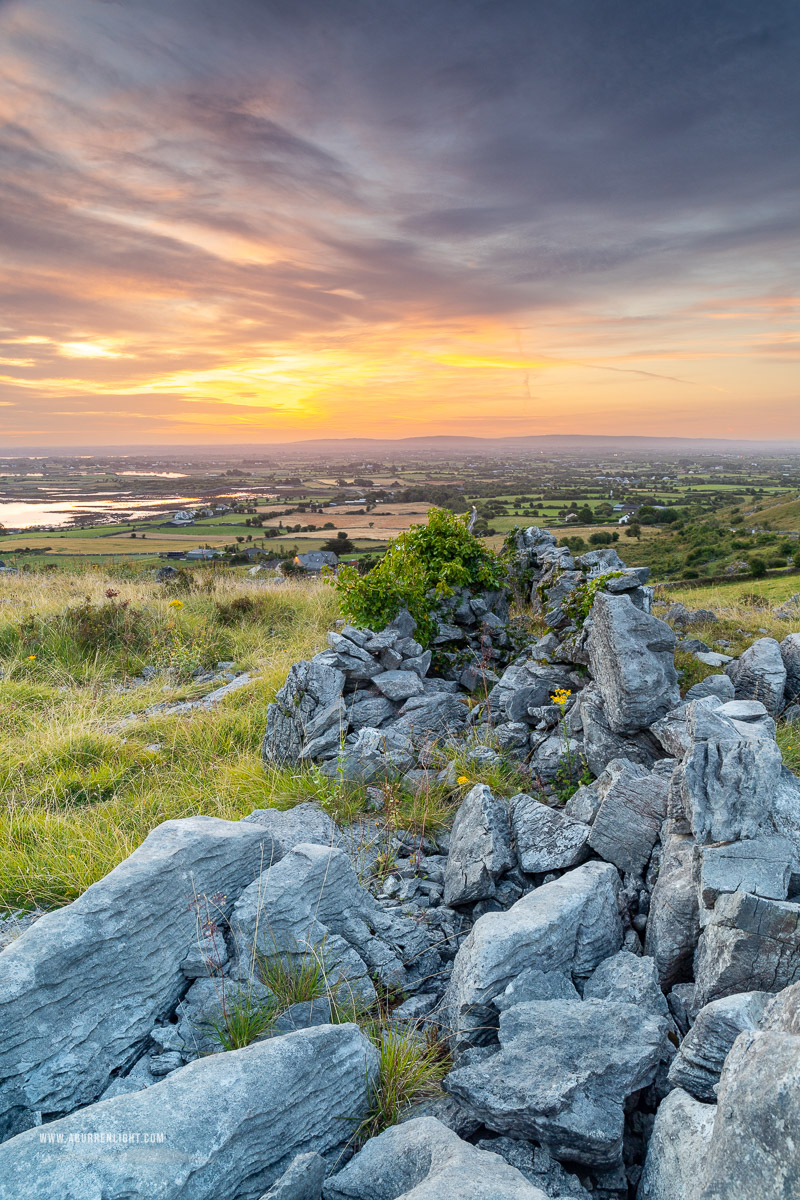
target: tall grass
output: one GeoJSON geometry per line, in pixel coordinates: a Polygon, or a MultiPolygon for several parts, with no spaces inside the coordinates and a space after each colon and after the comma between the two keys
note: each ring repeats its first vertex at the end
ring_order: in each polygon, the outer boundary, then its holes
{"type": "Polygon", "coordinates": [[[163,820],[202,813],[236,819],[256,807],[291,805],[314,789],[308,772],[263,772],[259,752],[268,705],[293,662],[319,651],[337,614],[335,595],[317,582],[288,584],[268,590],[244,577],[219,574],[185,597],[180,620],[206,624],[225,633],[227,657],[259,676],[215,710],[197,710],[185,717],[162,715],[126,721],[128,713],[141,713],[155,703],[195,695],[201,688],[180,682],[166,670],[150,684],[126,690],[115,648],[83,646],[57,628],[59,618],[86,596],[95,605],[128,601],[144,613],[148,628],[158,632],[175,619],[168,594],[150,579],[121,582],[98,571],[78,573],[4,577],[0,609],[0,720],[4,733],[0,747],[0,906],[59,905],[69,901],[119,863],[163,820]],[[257,614],[238,624],[220,624],[217,607],[241,596],[257,599],[257,614]],[[20,625],[32,616],[50,631],[32,660],[18,640],[20,625]]]}

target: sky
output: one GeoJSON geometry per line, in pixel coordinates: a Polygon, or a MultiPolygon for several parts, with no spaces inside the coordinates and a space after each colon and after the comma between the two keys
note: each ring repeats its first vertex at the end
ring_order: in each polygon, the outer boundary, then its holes
{"type": "Polygon", "coordinates": [[[576,433],[800,439],[800,5],[791,0],[0,0],[0,447],[265,443],[317,437],[576,433]]]}

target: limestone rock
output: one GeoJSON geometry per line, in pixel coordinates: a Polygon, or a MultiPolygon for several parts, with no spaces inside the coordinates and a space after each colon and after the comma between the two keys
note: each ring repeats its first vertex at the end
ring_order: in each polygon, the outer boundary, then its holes
{"type": "Polygon", "coordinates": [[[764,739],[739,738],[695,743],[678,769],[677,782],[685,815],[698,842],[733,841],[772,832],[771,811],[772,800],[781,774],[782,762],[781,751],[775,743],[764,739]]]}
{"type": "Polygon", "coordinates": [[[29,1127],[35,1112],[60,1115],[98,1099],[113,1077],[135,1061],[156,1020],[174,1006],[186,985],[181,965],[201,934],[206,896],[214,918],[225,918],[237,894],[259,875],[261,864],[281,855],[267,831],[257,825],[203,816],[165,822],[154,830],[132,855],[68,906],[42,916],[0,955],[0,1006],[3,1034],[0,1044],[0,1136],[29,1127]]]}
{"type": "Polygon", "coordinates": [[[724,1062],[737,1036],[744,1030],[757,1028],[771,997],[768,992],[752,991],[721,998],[705,1005],[699,1012],[692,1027],[682,1042],[669,1070],[669,1080],[675,1086],[683,1089],[699,1100],[715,1102],[716,1090],[724,1062]]]}
{"type": "Polygon", "coordinates": [[[766,899],[742,892],[720,895],[699,941],[695,963],[696,999],[700,1006],[718,998],[753,989],[776,992],[800,980],[800,904],[766,899]]]}
{"type": "Polygon", "coordinates": [[[558,1200],[591,1200],[591,1195],[582,1185],[576,1175],[569,1172],[555,1159],[544,1146],[537,1146],[522,1140],[500,1136],[481,1139],[477,1144],[479,1148],[501,1155],[505,1161],[519,1170],[529,1182],[539,1187],[549,1196],[558,1197],[558,1200]]]}
{"type": "Polygon", "coordinates": [[[703,680],[693,685],[686,692],[685,699],[689,701],[707,697],[717,698],[724,702],[728,700],[734,700],[735,690],[732,680],[726,675],[720,674],[708,676],[703,680]]]}
{"type": "Polygon", "coordinates": [[[784,692],[787,681],[787,672],[783,660],[779,643],[774,638],[762,637],[745,650],[741,656],[726,668],[726,672],[733,681],[737,699],[761,701],[772,716],[777,715],[783,706],[784,692]]]}
{"type": "Polygon", "coordinates": [[[508,911],[487,913],[477,921],[454,959],[452,976],[443,1002],[443,1019],[449,1025],[456,1045],[479,1044],[488,1040],[498,1021],[493,1001],[527,967],[561,972],[573,979],[585,979],[600,962],[622,946],[622,926],[618,912],[619,876],[613,865],[589,862],[523,896],[508,911]]]}
{"type": "Polygon", "coordinates": [[[549,1200],[543,1191],[529,1183],[521,1173],[497,1155],[470,1145],[436,1119],[428,1117],[415,1119],[389,1128],[369,1141],[343,1169],[329,1179],[324,1188],[324,1200],[466,1200],[549,1200]]]}
{"type": "Polygon", "coordinates": [[[453,1070],[444,1081],[447,1089],[472,1107],[492,1130],[542,1142],[556,1158],[607,1170],[620,1162],[626,1097],[651,1083],[664,1047],[668,1027],[665,1018],[643,1012],[634,1005],[604,1000],[526,1002],[501,1013],[499,1029],[501,1050],[482,1062],[453,1070]]]}
{"type": "Polygon", "coordinates": [[[643,774],[637,770],[629,768],[619,772],[616,778],[607,788],[589,834],[589,845],[603,858],[625,872],[641,874],[647,864],[667,812],[668,779],[661,773],[643,774]]]}
{"type": "Polygon", "coordinates": [[[789,1200],[800,1195],[800,1161],[797,1150],[800,1140],[800,1036],[776,1030],[759,1032],[748,1030],[738,1036],[722,1070],[715,1119],[706,1161],[705,1185],[700,1192],[699,1200],[789,1200]]]}
{"type": "MultiPolygon", "coordinates": [[[[280,847],[281,855],[290,851],[298,844],[338,845],[342,836],[335,822],[318,804],[307,802],[298,804],[285,811],[273,808],[257,809],[243,818],[243,822],[257,824],[268,831],[275,845],[280,847]]],[[[264,862],[263,869],[269,866],[270,862],[264,862]]]]}
{"type": "Polygon", "coordinates": [[[261,1200],[321,1200],[323,1184],[326,1171],[326,1163],[324,1158],[315,1151],[297,1156],[286,1171],[261,1198],[261,1200]]]}
{"type": "Polygon", "coordinates": [[[793,633],[784,638],[780,645],[780,652],[786,674],[785,693],[785,700],[787,705],[794,703],[800,698],[800,633],[793,633]]]}
{"type": "Polygon", "coordinates": [[[573,867],[584,861],[587,856],[586,842],[590,831],[588,826],[548,807],[528,794],[520,793],[509,801],[514,839],[520,866],[526,873],[537,873],[573,867]]]}
{"type": "Polygon", "coordinates": [[[612,729],[605,704],[595,683],[591,683],[582,691],[576,708],[579,713],[583,737],[583,754],[592,773],[596,776],[600,776],[609,763],[616,758],[624,758],[650,768],[664,753],[660,743],[649,729],[627,736],[616,732],[612,729]]]}
{"type": "Polygon", "coordinates": [[[600,592],[595,599],[592,611],[592,626],[588,645],[592,674],[599,687],[610,729],[617,734],[628,735],[646,729],[681,701],[674,663],[675,635],[665,623],[641,611],[624,595],[615,596],[600,592]]]}
{"type": "Polygon", "coordinates": [[[654,960],[646,956],[637,956],[623,949],[602,962],[585,983],[583,999],[604,999],[638,1006],[641,1010],[664,1016],[668,1016],[668,1005],[660,986],[654,960]]]}
{"type": "Polygon", "coordinates": [[[445,903],[450,906],[465,904],[493,896],[499,878],[516,864],[512,847],[508,807],[504,801],[495,799],[487,785],[478,784],[470,790],[458,810],[452,828],[449,852],[444,882],[445,903]]]}
{"type": "Polygon", "coordinates": [[[389,670],[376,675],[373,679],[373,683],[386,698],[394,702],[401,702],[424,692],[424,686],[420,677],[416,672],[405,670],[389,670]]]}
{"type": "Polygon", "coordinates": [[[431,936],[418,924],[398,914],[387,912],[360,884],[349,858],[342,849],[302,844],[245,889],[234,907],[231,923],[246,978],[253,946],[267,958],[274,956],[307,959],[309,955],[324,962],[328,981],[345,1001],[351,992],[369,1003],[376,995],[370,975],[374,975],[386,986],[412,988],[415,979],[440,968],[439,956],[430,949],[431,936]]]}
{"type": "Polygon", "coordinates": [[[720,894],[738,891],[750,892],[765,898],[783,900],[787,898],[790,879],[797,859],[794,845],[785,837],[771,836],[703,848],[701,874],[701,895],[704,906],[712,908],[720,894]]]}
{"type": "Polygon", "coordinates": [[[698,1200],[706,1172],[707,1157],[717,1106],[700,1103],[678,1087],[667,1096],[658,1109],[637,1194],[637,1200],[698,1200]]]}
{"type": "Polygon", "coordinates": [[[31,1129],[0,1146],[0,1200],[87,1200],[91,1197],[156,1197],[168,1200],[254,1200],[282,1174],[289,1158],[307,1152],[326,1153],[348,1138],[346,1120],[357,1119],[367,1111],[369,1081],[376,1078],[378,1053],[355,1025],[328,1025],[194,1061],[151,1087],[84,1108],[45,1127],[52,1140],[41,1138],[42,1129],[31,1129]]]}
{"type": "Polygon", "coordinates": [[[693,838],[672,832],[665,842],[658,876],[651,897],[644,952],[653,957],[663,991],[669,991],[674,985],[691,979],[693,958],[700,931],[699,919],[698,888],[700,865],[699,849],[693,838]]]}
{"type": "Polygon", "coordinates": [[[290,668],[286,681],[267,710],[267,726],[262,748],[262,755],[265,761],[277,765],[299,763],[306,735],[305,730],[317,713],[330,708],[341,696],[345,680],[344,672],[319,661],[300,661],[290,668]]]}

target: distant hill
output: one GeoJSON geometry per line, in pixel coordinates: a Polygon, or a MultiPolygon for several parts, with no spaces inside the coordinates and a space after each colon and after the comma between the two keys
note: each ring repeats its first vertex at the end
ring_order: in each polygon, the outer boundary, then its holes
{"type": "Polygon", "coordinates": [[[175,446],[19,447],[0,449],[2,457],[22,457],[36,455],[69,458],[81,454],[141,457],[191,455],[195,458],[237,456],[304,457],[348,458],[369,456],[396,457],[406,452],[419,458],[468,455],[518,458],[547,453],[561,453],[579,457],[619,453],[641,457],[716,454],[774,455],[783,458],[800,455],[800,442],[630,436],[538,435],[486,438],[448,434],[390,439],[359,438],[321,439],[275,443],[270,442],[208,446],[175,446]]]}

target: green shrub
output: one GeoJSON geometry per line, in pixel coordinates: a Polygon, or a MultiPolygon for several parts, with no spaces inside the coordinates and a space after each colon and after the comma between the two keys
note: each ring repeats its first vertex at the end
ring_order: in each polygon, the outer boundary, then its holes
{"type": "Polygon", "coordinates": [[[748,559],[748,565],[753,578],[763,578],[766,574],[767,570],[767,566],[764,560],[755,556],[748,559]]]}
{"type": "Polygon", "coordinates": [[[415,526],[391,541],[381,562],[365,576],[360,576],[355,566],[345,566],[330,581],[339,593],[343,615],[356,626],[379,630],[385,628],[405,607],[417,623],[417,639],[426,647],[436,629],[433,614],[438,601],[459,586],[476,589],[503,587],[506,572],[501,560],[468,531],[468,515],[457,515],[442,509],[431,509],[426,526],[415,526]]]}

